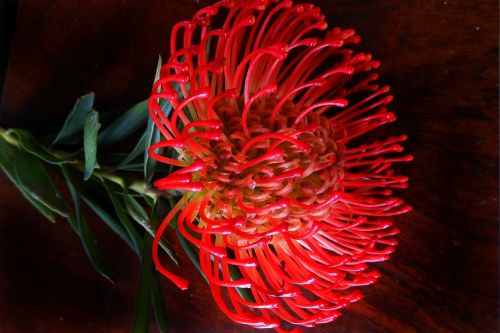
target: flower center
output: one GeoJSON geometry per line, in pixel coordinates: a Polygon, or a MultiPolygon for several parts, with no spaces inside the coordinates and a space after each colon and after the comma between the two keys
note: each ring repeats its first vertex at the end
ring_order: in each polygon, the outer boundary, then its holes
{"type": "Polygon", "coordinates": [[[206,188],[212,189],[212,207],[208,206],[205,214],[209,215],[211,210],[217,211],[217,219],[229,219],[241,216],[246,221],[241,227],[240,231],[266,234],[280,226],[290,232],[302,233],[310,231],[314,226],[316,221],[329,214],[329,203],[334,201],[338,192],[341,188],[343,151],[344,145],[335,140],[340,138],[327,118],[316,112],[305,114],[298,123],[296,121],[305,110],[297,110],[291,101],[281,105],[279,114],[272,121],[269,116],[278,103],[274,97],[266,97],[254,102],[248,111],[247,124],[249,136],[245,133],[241,115],[241,101],[233,99],[218,102],[214,108],[222,123],[223,140],[210,142],[212,157],[205,161],[207,166],[200,181],[204,182],[206,188]]]}

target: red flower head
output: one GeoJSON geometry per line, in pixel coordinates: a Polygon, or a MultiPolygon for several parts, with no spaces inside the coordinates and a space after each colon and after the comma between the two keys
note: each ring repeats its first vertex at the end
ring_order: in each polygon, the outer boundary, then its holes
{"type": "Polygon", "coordinates": [[[169,272],[159,261],[157,247],[168,223],[179,213],[177,228],[186,239],[199,248],[199,260],[215,300],[224,313],[234,321],[258,328],[274,328],[281,333],[283,324],[290,323],[307,327],[332,321],[339,316],[339,310],[363,297],[357,287],[374,283],[380,275],[368,263],[387,260],[397,242],[394,237],[398,232],[387,217],[411,210],[401,199],[392,196],[392,188],[406,188],[407,177],[393,175],[392,162],[410,161],[412,156],[399,156],[406,136],[392,137],[384,141],[360,144],[364,134],[396,119],[386,106],[392,99],[387,86],[380,87],[374,82],[379,76],[371,71],[380,65],[369,54],[353,52],[348,46],[360,41],[354,30],[335,29],[321,34],[327,27],[320,9],[310,4],[293,5],[291,1],[243,1],[222,1],[198,11],[192,20],[174,25],[170,45],[171,56],[163,66],[149,102],[149,112],[165,139],[152,145],[149,151],[152,158],[178,168],[154,184],[159,190],[184,190],[183,198],[174,206],[157,231],[153,249],[153,258],[158,269],[182,289],[187,288],[187,281],[169,272]],[[169,115],[159,106],[167,102],[173,110],[169,115]]]}

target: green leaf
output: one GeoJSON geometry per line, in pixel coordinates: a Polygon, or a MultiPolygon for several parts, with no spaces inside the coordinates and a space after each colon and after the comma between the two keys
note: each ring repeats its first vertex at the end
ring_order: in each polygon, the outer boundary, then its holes
{"type": "Polygon", "coordinates": [[[144,196],[144,198],[147,204],[151,207],[153,207],[155,203],[155,199],[151,197],[147,196],[144,196]]]}
{"type": "Polygon", "coordinates": [[[93,105],[94,101],[94,93],[90,93],[79,98],[76,102],[72,110],[66,119],[64,124],[62,128],[56,137],[52,144],[53,145],[60,144],[73,144],[81,141],[84,127],[84,123],[87,116],[92,110],[93,105]]]}
{"type": "Polygon", "coordinates": [[[82,193],[79,194],[82,199],[99,217],[107,226],[125,242],[126,242],[128,246],[132,249],[137,252],[136,245],[132,241],[128,233],[125,229],[120,222],[115,219],[93,199],[89,196],[82,193]]]}
{"type": "Polygon", "coordinates": [[[20,187],[18,187],[18,188],[23,195],[32,205],[34,207],[45,217],[51,222],[55,224],[58,214],[54,212],[54,211],[32,197],[30,193],[20,187]]]}
{"type": "Polygon", "coordinates": [[[176,234],[180,244],[183,249],[186,253],[193,264],[198,270],[207,282],[208,284],[208,280],[207,278],[203,272],[199,263],[199,253],[198,249],[194,247],[191,243],[189,243],[186,239],[180,232],[176,227],[176,234]]]}
{"type": "MultiPolygon", "coordinates": [[[[160,138],[160,132],[156,126],[151,118],[149,118],[147,124],[145,135],[144,158],[144,178],[145,182],[149,185],[153,177],[156,161],[150,158],[148,152],[149,146],[153,143],[158,142],[160,138]]],[[[162,60],[161,56],[159,56],[153,84],[160,78],[160,73],[162,65],[162,60]]]]}
{"type": "Polygon", "coordinates": [[[159,56],[155,72],[155,74],[153,82],[153,86],[160,78],[161,69],[162,65],[162,58],[160,54],[159,56]]]}
{"type": "Polygon", "coordinates": [[[80,234],[84,248],[92,264],[97,271],[112,283],[115,283],[102,257],[91,234],[87,224],[81,215],[80,228],[80,234]]]}
{"type": "Polygon", "coordinates": [[[15,165],[16,178],[22,189],[24,191],[30,195],[31,197],[59,215],[64,217],[68,214],[66,205],[58,192],[52,182],[46,171],[37,160],[29,158],[25,154],[20,154],[15,165]]]}
{"type": "MultiPolygon", "coordinates": [[[[24,195],[32,199],[30,202],[36,202],[44,206],[58,215],[65,217],[67,216],[67,208],[63,200],[59,194],[47,172],[34,156],[16,148],[9,149],[5,147],[6,142],[2,137],[3,143],[0,149],[2,152],[2,161],[3,169],[9,169],[14,182],[20,189],[24,195]]],[[[46,216],[47,211],[45,209],[40,212],[46,216]]],[[[37,210],[41,205],[35,204],[37,210]]]]}
{"type": "MultiPolygon", "coordinates": [[[[168,333],[169,330],[168,325],[168,320],[166,316],[166,310],[163,297],[163,294],[157,270],[153,270],[151,280],[152,278],[151,291],[151,298],[152,302],[157,325],[161,333],[168,333]]],[[[165,215],[164,209],[166,205],[162,202],[164,201],[160,199],[155,201],[152,212],[151,225],[156,231],[159,221],[159,217],[165,215]]]]}
{"type": "Polygon", "coordinates": [[[146,133],[146,140],[144,148],[144,180],[149,186],[154,176],[154,170],[156,165],[156,161],[149,157],[148,150],[151,144],[158,142],[160,139],[160,132],[153,122],[151,118],[148,121],[146,133]]]}
{"type": "Polygon", "coordinates": [[[14,162],[18,153],[18,148],[11,145],[0,135],[0,167],[13,184],[14,184],[27,200],[43,215],[53,223],[56,221],[57,214],[53,211],[38,201],[33,198],[29,193],[24,190],[18,182],[15,172],[14,166],[14,162]]]}
{"type": "Polygon", "coordinates": [[[140,250],[141,238],[138,232],[134,226],[128,218],[126,210],[116,194],[115,194],[111,188],[112,184],[108,183],[108,181],[103,179],[102,182],[111,201],[118,218],[130,237],[134,245],[133,249],[140,255],[140,250]]]}
{"type": "Polygon", "coordinates": [[[83,218],[82,213],[79,195],[78,196],[78,191],[75,186],[69,171],[64,165],[61,165],[61,170],[65,180],[73,202],[75,213],[75,215],[70,214],[67,219],[74,231],[81,237],[81,223],[83,218]]]}
{"type": "Polygon", "coordinates": [[[143,163],[141,162],[139,163],[134,163],[130,164],[120,167],[117,168],[117,170],[120,170],[134,172],[142,172],[143,170],[143,163]]]}
{"type": "MultiPolygon", "coordinates": [[[[119,169],[123,169],[142,154],[145,148],[146,136],[146,131],[141,137],[132,151],[126,158],[121,161],[117,167],[119,169]]],[[[138,164],[142,167],[142,163],[138,164]]]]}
{"type": "Polygon", "coordinates": [[[168,320],[166,316],[166,310],[164,301],[163,294],[157,271],[154,271],[152,277],[152,286],[151,284],[153,307],[157,325],[161,333],[168,333],[169,331],[168,324],[168,320]]]}
{"type": "Polygon", "coordinates": [[[72,159],[68,160],[62,159],[53,155],[47,151],[44,147],[40,145],[35,137],[28,131],[21,129],[12,129],[8,131],[10,131],[16,135],[19,141],[21,148],[35,156],[40,159],[50,164],[57,165],[65,163],[76,163],[77,161],[72,159]]]}
{"type": "Polygon", "coordinates": [[[132,331],[134,333],[141,333],[148,332],[149,328],[149,319],[151,299],[151,287],[153,268],[152,264],[151,249],[153,239],[152,236],[146,233],[143,240],[143,244],[141,254],[142,260],[141,271],[139,281],[139,287],[137,293],[134,311],[134,317],[132,331]]]}
{"type": "Polygon", "coordinates": [[[69,223],[80,237],[86,253],[96,271],[110,281],[114,283],[109,270],[96,244],[96,242],[92,236],[82,213],[80,198],[78,191],[69,172],[65,166],[60,166],[74,204],[75,215],[69,215],[68,218],[69,223]]]}
{"type": "Polygon", "coordinates": [[[98,145],[110,145],[128,137],[139,129],[140,127],[145,125],[148,117],[147,104],[148,106],[148,99],[137,104],[127,111],[102,131],[98,138],[98,145]]]}
{"type": "MultiPolygon", "coordinates": [[[[144,154],[144,180],[149,186],[153,178],[155,172],[156,162],[155,160],[149,157],[148,150],[151,145],[152,144],[160,141],[161,136],[161,132],[155,125],[151,118],[149,118],[146,130],[146,138],[144,154]]],[[[171,104],[165,99],[161,99],[159,103],[160,107],[164,114],[168,117],[171,112],[173,108],[171,104]]],[[[159,79],[161,64],[161,57],[159,57],[154,83],[159,79]]],[[[175,84],[175,88],[180,95],[181,93],[181,89],[179,85],[175,84]]]]}
{"type": "Polygon", "coordinates": [[[133,219],[137,221],[138,223],[142,224],[146,222],[148,223],[148,228],[152,228],[153,227],[149,225],[149,219],[147,213],[144,209],[134,197],[128,194],[128,192],[125,192],[124,195],[125,203],[127,210],[133,219]]]}
{"type": "MultiPolygon", "coordinates": [[[[145,210],[134,197],[127,193],[125,193],[124,196],[126,209],[130,216],[138,223],[153,237],[155,236],[156,232],[156,226],[152,225],[149,219],[145,210]]],[[[179,263],[179,258],[164,239],[161,239],[159,243],[160,246],[175,263],[177,266],[179,263]]]]}
{"type": "Polygon", "coordinates": [[[84,129],[84,142],[85,164],[85,171],[84,180],[88,180],[92,174],[96,166],[97,162],[97,137],[98,131],[100,127],[99,118],[99,114],[94,109],[88,115],[85,120],[84,129]]]}

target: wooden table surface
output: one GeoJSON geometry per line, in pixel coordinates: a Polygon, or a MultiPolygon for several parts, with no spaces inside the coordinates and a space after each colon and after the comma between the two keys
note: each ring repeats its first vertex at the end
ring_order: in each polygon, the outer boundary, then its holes
{"type": "MultiPolygon", "coordinates": [[[[364,289],[367,298],[344,311],[343,316],[332,324],[311,329],[306,332],[498,332],[498,230],[498,2],[494,0],[322,0],[313,3],[320,5],[332,25],[356,29],[363,38],[361,47],[383,62],[381,81],[390,84],[396,97],[392,107],[399,117],[395,125],[397,132],[410,134],[407,150],[416,157],[413,163],[398,167],[400,172],[411,177],[411,186],[402,196],[415,207],[413,212],[395,220],[401,230],[400,245],[390,261],[379,266],[383,276],[378,284],[364,289]]],[[[85,1],[81,0],[25,0],[19,2],[16,30],[12,44],[0,124],[4,127],[26,127],[39,134],[46,134],[59,127],[76,97],[92,90],[96,92],[97,107],[102,110],[131,104],[147,97],[159,52],[166,52],[170,29],[176,21],[186,18],[208,1],[128,0],[85,1]]],[[[113,286],[94,272],[76,236],[65,222],[50,224],[33,209],[4,177],[0,175],[0,332],[127,332],[130,328],[139,266],[135,255],[94,218],[90,223],[118,282],[113,286]]],[[[183,268],[183,274],[191,280],[192,288],[186,292],[176,290],[168,280],[163,280],[172,333],[187,332],[255,332],[228,321],[215,305],[202,279],[188,262],[183,268]]]]}

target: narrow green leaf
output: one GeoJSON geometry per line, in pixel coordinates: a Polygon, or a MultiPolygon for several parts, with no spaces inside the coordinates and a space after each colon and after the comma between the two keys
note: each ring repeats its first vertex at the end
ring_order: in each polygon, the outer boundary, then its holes
{"type": "MultiPolygon", "coordinates": [[[[154,175],[154,170],[156,165],[156,161],[150,158],[148,152],[150,145],[159,141],[160,139],[160,132],[156,126],[151,118],[149,118],[147,124],[145,135],[144,156],[144,180],[149,186],[154,175]]],[[[172,110],[172,105],[164,100],[160,100],[160,107],[167,116],[172,110]]],[[[159,57],[154,80],[153,85],[160,77],[160,73],[162,65],[162,59],[160,55],[159,57]]]]}
{"type": "Polygon", "coordinates": [[[84,180],[88,180],[92,174],[96,166],[97,162],[97,137],[98,131],[100,127],[99,118],[99,114],[94,109],[88,115],[85,120],[84,129],[84,142],[85,164],[85,171],[84,180]]]}
{"type": "Polygon", "coordinates": [[[28,131],[21,129],[11,129],[10,131],[16,135],[19,141],[21,148],[35,156],[40,159],[50,164],[57,165],[65,163],[74,163],[78,161],[71,159],[67,160],[54,156],[38,143],[38,140],[28,131]]]}
{"type": "Polygon", "coordinates": [[[160,54],[159,56],[156,68],[155,73],[153,84],[153,86],[155,82],[159,80],[161,71],[162,63],[162,58],[160,54]]]}
{"type": "Polygon", "coordinates": [[[180,232],[176,227],[176,234],[180,244],[183,249],[186,253],[193,264],[208,283],[208,279],[207,278],[203,272],[199,263],[199,250],[193,246],[186,239],[180,232]]]}
{"type": "Polygon", "coordinates": [[[73,202],[75,213],[75,215],[70,214],[67,219],[74,231],[81,237],[81,231],[82,213],[80,200],[79,196],[78,191],[75,186],[73,181],[69,170],[62,164],[60,167],[65,180],[73,202]]]}
{"type": "Polygon", "coordinates": [[[13,179],[9,177],[10,179],[22,194],[31,204],[40,213],[52,223],[56,223],[57,216],[59,216],[59,214],[58,214],[51,209],[46,206],[39,201],[33,198],[33,197],[30,193],[25,190],[13,179]]]}
{"type": "Polygon", "coordinates": [[[155,199],[151,197],[147,196],[144,196],[144,198],[147,204],[151,207],[153,207],[155,203],[155,199]]]}
{"type": "Polygon", "coordinates": [[[106,225],[126,243],[132,249],[137,252],[136,246],[125,229],[121,224],[121,223],[114,218],[93,199],[89,196],[88,196],[80,192],[80,196],[85,203],[97,214],[106,225]]]}
{"type": "MultiPolygon", "coordinates": [[[[119,169],[124,169],[124,167],[128,165],[142,154],[145,148],[146,136],[147,133],[145,132],[138,141],[136,145],[133,149],[131,153],[124,159],[121,161],[117,167],[119,169]]],[[[142,163],[138,164],[138,165],[142,167],[142,163]]]]}
{"type": "Polygon", "coordinates": [[[13,159],[16,181],[24,192],[40,203],[61,216],[66,217],[68,213],[66,205],[56,189],[52,181],[47,172],[34,156],[25,152],[18,150],[14,160],[13,159]]]}
{"type": "Polygon", "coordinates": [[[135,172],[142,172],[143,170],[143,163],[141,162],[139,163],[133,163],[119,167],[116,169],[119,170],[135,172]]]}
{"type": "Polygon", "coordinates": [[[73,144],[81,141],[84,127],[84,123],[87,116],[92,110],[93,105],[94,101],[94,93],[90,93],[79,98],[76,102],[72,110],[66,119],[64,124],[62,128],[58,134],[53,142],[53,146],[59,143],[64,144],[73,144]]]}
{"type": "Polygon", "coordinates": [[[166,309],[163,297],[163,294],[157,271],[154,271],[152,275],[152,280],[151,291],[152,295],[153,307],[157,325],[161,333],[168,333],[169,331],[168,320],[166,314],[166,309]]]}
{"type": "Polygon", "coordinates": [[[18,148],[11,145],[0,135],[0,167],[13,184],[14,184],[23,195],[41,214],[54,223],[56,220],[57,214],[46,206],[41,203],[37,200],[32,197],[29,193],[24,190],[18,182],[15,172],[14,165],[18,152],[18,148]]]}
{"type": "Polygon", "coordinates": [[[134,333],[144,333],[149,331],[149,319],[151,300],[151,287],[153,268],[152,264],[151,249],[153,237],[146,232],[143,241],[141,254],[142,260],[141,271],[139,281],[139,287],[137,293],[134,311],[134,317],[132,331],[134,333]]]}
{"type": "Polygon", "coordinates": [[[148,113],[147,109],[148,99],[137,104],[127,111],[102,131],[98,138],[98,145],[110,145],[128,137],[139,129],[140,127],[144,126],[148,118],[148,113]]]}
{"type": "Polygon", "coordinates": [[[85,220],[82,212],[79,193],[76,187],[69,171],[65,166],[60,166],[74,204],[75,214],[68,215],[68,220],[70,224],[75,230],[75,231],[80,237],[86,253],[96,271],[110,281],[114,283],[109,270],[100,252],[85,220]]]}
{"type": "Polygon", "coordinates": [[[125,192],[124,195],[125,202],[127,210],[134,220],[141,223],[145,222],[149,223],[149,219],[146,211],[145,210],[136,199],[127,192],[125,192]]]}
{"type": "MultiPolygon", "coordinates": [[[[80,229],[80,235],[85,251],[91,262],[93,266],[100,274],[111,282],[115,283],[111,276],[109,269],[108,269],[96,244],[94,239],[91,234],[87,224],[82,215],[80,218],[80,222],[76,221],[73,223],[79,223],[80,229]]],[[[76,218],[72,214],[69,218],[76,218]]]]}
{"type": "MultiPolygon", "coordinates": [[[[168,320],[166,316],[166,310],[161,287],[157,270],[153,270],[151,280],[152,278],[151,291],[151,298],[153,305],[154,312],[156,320],[157,326],[161,333],[168,333],[169,329],[168,324],[168,320]]],[[[156,230],[158,226],[159,222],[159,217],[165,215],[164,209],[166,205],[164,203],[162,199],[155,201],[152,212],[151,223],[152,227],[156,230]]]]}
{"type": "Polygon", "coordinates": [[[134,250],[140,255],[140,250],[141,238],[138,232],[132,223],[128,218],[126,210],[116,194],[115,194],[111,188],[112,184],[108,183],[107,179],[102,181],[102,182],[111,201],[118,218],[130,237],[134,245],[134,250]]]}
{"type": "MultiPolygon", "coordinates": [[[[145,181],[149,184],[154,176],[155,168],[157,164],[155,160],[149,157],[148,151],[150,146],[155,143],[159,142],[161,137],[161,133],[154,123],[151,118],[148,121],[148,126],[146,132],[147,140],[145,145],[144,160],[144,169],[145,181]]],[[[164,115],[168,117],[173,109],[171,104],[165,100],[160,100],[160,107],[163,111],[164,115]]],[[[176,88],[180,89],[179,87],[176,88]]]]}
{"type": "Polygon", "coordinates": [[[146,133],[146,140],[144,148],[144,180],[149,186],[154,176],[154,170],[156,165],[156,161],[149,157],[148,150],[151,144],[158,142],[160,139],[160,132],[153,122],[151,118],[147,120],[148,122],[146,133]]]}
{"type": "MultiPolygon", "coordinates": [[[[138,223],[153,237],[155,236],[156,232],[156,227],[152,225],[145,210],[134,197],[127,193],[125,193],[124,196],[126,209],[130,216],[138,223]]],[[[161,239],[159,243],[160,246],[175,263],[177,266],[179,263],[179,258],[164,239],[161,239]]]]}
{"type": "Polygon", "coordinates": [[[22,188],[18,186],[18,188],[26,199],[45,217],[51,222],[54,223],[56,222],[56,219],[59,214],[55,213],[54,211],[32,197],[32,195],[22,188]]]}

